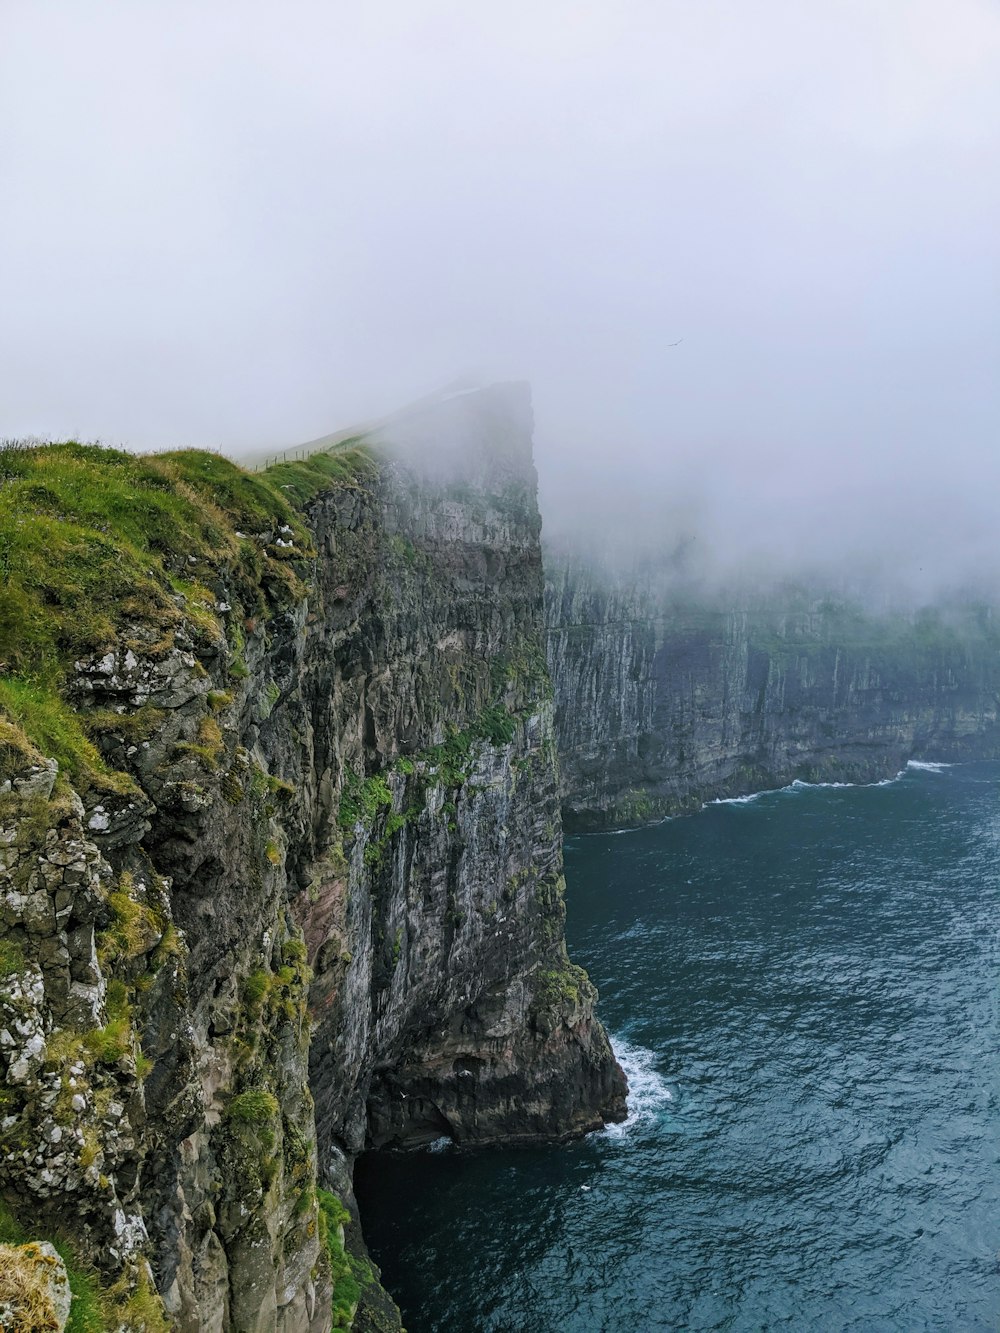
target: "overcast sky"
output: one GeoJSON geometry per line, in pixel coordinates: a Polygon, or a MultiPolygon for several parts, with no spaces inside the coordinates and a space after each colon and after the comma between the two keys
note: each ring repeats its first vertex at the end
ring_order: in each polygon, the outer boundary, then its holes
{"type": "Polygon", "coordinates": [[[879,524],[873,496],[917,526],[939,515],[939,536],[1000,528],[1000,3],[992,0],[604,0],[599,3],[249,0],[0,0],[0,435],[78,436],[145,447],[197,444],[239,452],[310,438],[397,405],[463,373],[533,381],[541,472],[549,507],[631,506],[610,492],[612,478],[630,477],[650,510],[662,484],[676,499],[709,489],[725,527],[756,521],[761,541],[782,516],[814,530],[827,503],[838,523],[879,524]]]}

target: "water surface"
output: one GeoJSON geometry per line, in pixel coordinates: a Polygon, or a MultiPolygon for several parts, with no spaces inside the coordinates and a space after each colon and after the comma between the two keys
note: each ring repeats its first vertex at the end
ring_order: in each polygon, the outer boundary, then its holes
{"type": "Polygon", "coordinates": [[[1000,1023],[998,1019],[999,765],[911,768],[895,782],[873,787],[802,787],[707,807],[699,814],[632,833],[575,839],[567,844],[569,950],[601,987],[601,1012],[631,1079],[631,1122],[563,1148],[464,1153],[449,1150],[363,1164],[358,1183],[369,1243],[412,1333],[594,1333],[598,1330],[996,1330],[1000,1324],[1000,1023]]]}

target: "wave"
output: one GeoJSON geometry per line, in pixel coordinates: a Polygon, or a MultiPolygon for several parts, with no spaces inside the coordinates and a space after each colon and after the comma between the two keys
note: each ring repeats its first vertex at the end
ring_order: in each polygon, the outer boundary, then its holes
{"type": "Polygon", "coordinates": [[[655,1068],[656,1052],[632,1044],[623,1038],[612,1036],[611,1043],[614,1053],[626,1076],[628,1083],[627,1107],[628,1119],[620,1124],[608,1125],[603,1132],[608,1137],[617,1138],[630,1133],[637,1126],[655,1121],[659,1115],[675,1098],[664,1076],[655,1068]]]}
{"type": "MultiPolygon", "coordinates": [[[[889,786],[898,781],[904,776],[906,769],[902,769],[891,777],[872,782],[858,783],[833,781],[825,782],[813,782],[797,779],[782,787],[762,790],[746,795],[727,798],[718,798],[705,802],[702,808],[723,805],[742,805],[751,803],[767,796],[790,794],[805,790],[825,789],[870,788],[889,786]]],[[[924,767],[936,770],[949,765],[921,764],[911,760],[907,767],[924,767]]]]}
{"type": "Polygon", "coordinates": [[[427,1151],[434,1153],[439,1153],[447,1151],[454,1147],[454,1140],[449,1136],[445,1135],[434,1140],[427,1145],[427,1151]]]}
{"type": "MultiPolygon", "coordinates": [[[[877,788],[893,785],[904,777],[908,771],[924,771],[938,773],[955,766],[953,762],[923,761],[911,759],[907,761],[904,767],[891,777],[871,782],[845,782],[839,781],[813,782],[797,779],[786,785],[776,788],[764,789],[747,794],[723,798],[715,798],[703,803],[701,808],[706,809],[711,806],[746,805],[757,801],[764,797],[782,794],[793,794],[798,791],[817,789],[877,788]]],[[[583,834],[578,836],[621,836],[636,832],[637,826],[628,826],[623,828],[599,831],[592,835],[583,834]]],[[[664,817],[656,823],[667,822],[685,815],[681,814],[664,817]]]]}
{"type": "Polygon", "coordinates": [[[745,795],[728,798],[717,798],[704,803],[705,807],[719,805],[739,805],[748,804],[757,800],[764,796],[783,790],[788,790],[786,787],[777,789],[768,789],[745,795]]]}

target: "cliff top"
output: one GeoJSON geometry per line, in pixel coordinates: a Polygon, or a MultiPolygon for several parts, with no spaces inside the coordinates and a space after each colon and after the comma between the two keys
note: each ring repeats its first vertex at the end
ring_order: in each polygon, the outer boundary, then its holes
{"type": "MultiPolygon", "coordinates": [[[[291,601],[300,590],[313,549],[300,511],[321,489],[359,486],[373,472],[373,461],[356,438],[328,451],[252,474],[218,454],[191,449],[148,456],[73,442],[35,446],[8,445],[0,451],[0,791],[13,770],[51,755],[80,788],[121,789],[121,775],[109,772],[66,694],[75,660],[132,646],[153,658],[171,652],[178,629],[220,642],[228,632],[231,649],[239,650],[240,624],[222,621],[221,585],[237,589],[242,618],[263,617],[291,601]]],[[[88,728],[100,724],[100,717],[87,717],[88,728]]]]}

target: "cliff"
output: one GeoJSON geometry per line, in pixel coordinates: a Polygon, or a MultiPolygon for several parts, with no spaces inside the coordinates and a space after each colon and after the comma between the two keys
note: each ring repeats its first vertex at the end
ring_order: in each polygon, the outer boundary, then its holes
{"type": "Polygon", "coordinates": [[[463,1143],[567,1138],[624,1115],[624,1081],[593,1011],[594,989],[565,955],[561,833],[551,691],[542,644],[542,575],[527,393],[503,386],[455,398],[395,423],[377,439],[249,476],[219,457],[189,452],[144,458],[69,444],[0,454],[0,659],[0,911],[0,1067],[4,1071],[0,1239],[60,1237],[108,1327],[295,1331],[399,1325],[360,1246],[350,1190],[351,1160],[362,1148],[418,1145],[445,1134],[463,1143]]]}
{"type": "Polygon", "coordinates": [[[1000,628],[991,609],[980,605],[914,612],[870,612],[858,605],[798,588],[777,589],[766,595],[685,591],[662,570],[611,571],[563,550],[546,552],[547,657],[554,685],[564,821],[570,830],[624,826],[694,808],[706,800],[786,785],[793,780],[865,782],[893,775],[912,757],[939,761],[1000,755],[1000,628]]]}

